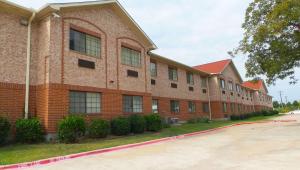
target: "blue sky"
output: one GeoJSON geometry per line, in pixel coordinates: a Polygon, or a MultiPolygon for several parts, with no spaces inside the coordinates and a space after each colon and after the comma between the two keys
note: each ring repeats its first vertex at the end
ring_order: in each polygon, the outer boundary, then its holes
{"type": "MultiPolygon", "coordinates": [[[[154,52],[167,57],[176,60],[188,65],[192,66],[218,60],[230,58],[227,53],[238,45],[238,41],[242,39],[243,31],[241,27],[246,9],[251,0],[211,0],[207,1],[201,0],[157,0],[153,1],[147,0],[119,0],[125,8],[155,43],[160,48],[154,52]]],[[[300,89],[299,83],[295,85],[289,85],[288,80],[281,80],[276,82],[276,86],[269,86],[269,93],[273,96],[275,100],[279,100],[279,91],[283,91],[283,98],[287,97],[289,101],[300,99],[298,90],[300,89]]],[[[29,8],[38,9],[47,3],[60,2],[66,2],[83,1],[81,0],[32,0],[28,1],[20,0],[9,0],[29,8]]],[[[243,55],[232,59],[240,72],[241,75],[246,81],[245,74],[244,64],[247,58],[243,55]]],[[[296,69],[296,78],[300,79],[300,68],[296,69]]]]}

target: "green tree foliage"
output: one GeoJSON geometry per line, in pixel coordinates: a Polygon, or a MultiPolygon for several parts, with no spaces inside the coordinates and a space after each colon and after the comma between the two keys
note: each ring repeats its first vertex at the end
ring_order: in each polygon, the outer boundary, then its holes
{"type": "Polygon", "coordinates": [[[279,108],[280,106],[279,102],[277,101],[273,101],[273,107],[275,108],[279,108]]]}
{"type": "Polygon", "coordinates": [[[295,107],[299,107],[299,105],[298,101],[295,100],[293,103],[294,108],[295,107]]]}
{"type": "Polygon", "coordinates": [[[246,11],[245,20],[242,26],[244,30],[244,37],[240,42],[239,47],[228,53],[234,56],[240,53],[247,54],[248,59],[245,65],[247,72],[246,77],[258,77],[262,75],[266,75],[268,84],[274,84],[277,79],[281,79],[290,78],[290,83],[296,83],[296,79],[294,76],[294,68],[300,66],[300,0],[254,0],[249,6],[246,11]]]}

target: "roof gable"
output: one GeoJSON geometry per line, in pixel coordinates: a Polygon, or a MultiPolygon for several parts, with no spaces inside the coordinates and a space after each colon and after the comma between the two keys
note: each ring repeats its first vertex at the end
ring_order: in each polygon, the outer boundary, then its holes
{"type": "Polygon", "coordinates": [[[247,81],[242,84],[242,86],[255,90],[264,90],[268,93],[267,87],[266,86],[263,80],[260,79],[258,80],[247,81]]]}
{"type": "Polygon", "coordinates": [[[226,59],[228,60],[223,60],[215,62],[204,64],[196,66],[193,67],[196,69],[213,74],[221,74],[226,67],[231,61],[230,59],[226,59]]]}

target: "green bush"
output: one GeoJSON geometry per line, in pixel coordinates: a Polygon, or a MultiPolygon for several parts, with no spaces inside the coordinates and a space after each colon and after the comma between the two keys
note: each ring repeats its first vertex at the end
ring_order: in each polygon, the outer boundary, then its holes
{"type": "Polygon", "coordinates": [[[140,115],[136,114],[129,116],[130,126],[131,132],[134,133],[139,134],[144,132],[146,127],[146,122],[144,117],[140,115]]]}
{"type": "Polygon", "coordinates": [[[148,131],[152,131],[156,132],[161,130],[162,128],[163,122],[162,124],[162,119],[159,114],[150,114],[145,116],[146,124],[146,128],[148,131]]]}
{"type": "Polygon", "coordinates": [[[35,118],[31,118],[33,119],[20,119],[16,121],[16,140],[17,142],[26,143],[34,143],[41,142],[43,139],[43,133],[42,126],[39,120],[35,118]]]}
{"type": "Polygon", "coordinates": [[[107,137],[108,133],[109,135],[110,129],[110,125],[108,121],[100,119],[96,119],[98,120],[92,120],[92,121],[89,126],[88,130],[89,134],[90,137],[95,138],[103,138],[107,137]]]}
{"type": "Polygon", "coordinates": [[[199,117],[197,118],[192,118],[187,121],[187,123],[191,124],[200,123],[209,123],[209,118],[207,117],[199,117]]]}
{"type": "Polygon", "coordinates": [[[85,135],[86,125],[83,117],[74,115],[69,115],[59,122],[58,129],[58,138],[60,142],[69,143],[73,143],[78,142],[78,139],[83,136],[85,135]]]}
{"type": "Polygon", "coordinates": [[[0,117],[0,145],[4,143],[5,143],[6,140],[8,136],[10,130],[10,126],[11,126],[9,122],[6,118],[0,117]]]}
{"type": "Polygon", "coordinates": [[[130,122],[128,118],[124,117],[118,117],[120,118],[116,118],[111,121],[111,128],[112,134],[119,136],[126,135],[128,135],[130,132],[130,122]]]}

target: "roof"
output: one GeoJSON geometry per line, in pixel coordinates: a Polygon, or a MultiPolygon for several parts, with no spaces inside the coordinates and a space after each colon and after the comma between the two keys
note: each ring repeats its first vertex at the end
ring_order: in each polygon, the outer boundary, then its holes
{"type": "Polygon", "coordinates": [[[260,79],[258,80],[247,81],[242,84],[242,86],[255,90],[260,90],[261,88],[265,88],[267,92],[268,92],[268,91],[263,80],[260,79]]]}
{"type": "Polygon", "coordinates": [[[47,4],[38,10],[29,9],[16,4],[12,3],[8,1],[0,1],[0,6],[3,4],[8,5],[19,10],[21,10],[25,11],[30,14],[29,18],[33,13],[36,13],[36,18],[41,18],[54,12],[60,11],[62,9],[67,8],[84,7],[109,4],[113,5],[114,9],[117,9],[118,13],[120,13],[124,19],[125,18],[126,18],[134,30],[142,34],[139,34],[148,42],[150,46],[150,50],[157,49],[157,47],[154,43],[149,37],[141,28],[118,1],[119,0],[98,0],[96,1],[87,1],[79,2],[59,3],[53,3],[47,4]]]}
{"type": "Polygon", "coordinates": [[[209,73],[208,73],[204,71],[199,70],[192,67],[178,62],[162,56],[154,53],[153,52],[149,52],[149,55],[151,59],[163,62],[168,64],[172,64],[170,65],[180,67],[192,72],[197,73],[198,73],[203,76],[209,76],[209,73]]]}
{"type": "Polygon", "coordinates": [[[230,59],[225,59],[227,60],[223,60],[209,63],[196,66],[194,66],[194,68],[199,70],[207,72],[211,74],[221,74],[223,71],[232,60],[230,59]]]}
{"type": "Polygon", "coordinates": [[[31,16],[34,11],[33,9],[30,9],[19,5],[12,2],[11,2],[4,0],[5,1],[1,0],[0,1],[0,7],[1,11],[7,11],[15,13],[28,18],[31,17],[31,16]]]}

